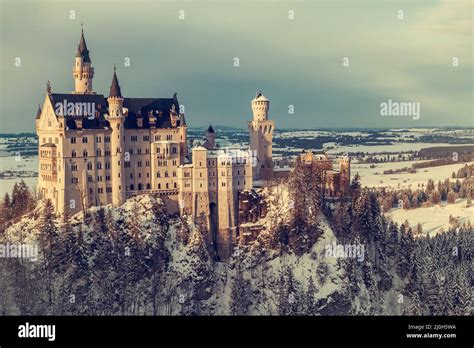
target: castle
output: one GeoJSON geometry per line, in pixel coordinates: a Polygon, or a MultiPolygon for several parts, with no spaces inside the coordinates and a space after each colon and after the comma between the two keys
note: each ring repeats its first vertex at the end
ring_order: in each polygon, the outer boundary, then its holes
{"type": "Polygon", "coordinates": [[[89,207],[110,204],[118,207],[128,198],[140,194],[151,193],[159,195],[165,203],[169,213],[191,216],[196,223],[203,224],[207,232],[204,236],[207,244],[221,257],[227,257],[239,241],[239,204],[240,194],[247,193],[255,186],[265,186],[274,179],[272,155],[272,141],[275,125],[268,117],[270,101],[259,92],[251,103],[254,118],[248,124],[250,139],[250,149],[229,148],[221,149],[216,144],[216,134],[211,125],[207,131],[205,141],[188,148],[186,116],[181,112],[176,93],[170,98],[131,98],[123,96],[115,67],[108,97],[96,93],[93,88],[94,71],[84,35],[82,30],[72,72],[75,83],[75,90],[69,94],[52,93],[49,81],[43,105],[38,110],[36,118],[36,130],[39,140],[39,167],[38,192],[40,197],[51,200],[58,212],[76,213],[89,207]]]}

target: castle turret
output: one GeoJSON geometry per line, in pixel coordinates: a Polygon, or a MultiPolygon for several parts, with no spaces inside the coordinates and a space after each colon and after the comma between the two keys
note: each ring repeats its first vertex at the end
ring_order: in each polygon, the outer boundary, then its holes
{"type": "Polygon", "coordinates": [[[216,147],[216,134],[211,125],[210,125],[206,133],[206,141],[204,145],[207,149],[215,149],[216,147]]]}
{"type": "Polygon", "coordinates": [[[339,165],[340,167],[340,171],[341,175],[340,180],[341,191],[344,193],[347,193],[349,189],[350,183],[350,158],[347,154],[342,156],[341,156],[339,165]]]}
{"type": "Polygon", "coordinates": [[[270,106],[270,101],[258,91],[256,97],[251,101],[253,116],[253,120],[248,122],[249,133],[250,137],[250,148],[254,157],[254,161],[253,180],[271,180],[273,176],[272,145],[272,139],[274,130],[275,122],[271,120],[268,120],[268,113],[270,106]]]}
{"type": "Polygon", "coordinates": [[[124,157],[124,124],[125,118],[123,114],[123,102],[124,100],[122,96],[116,73],[116,69],[114,66],[114,72],[108,100],[109,110],[109,115],[107,119],[109,121],[112,132],[111,135],[111,158],[112,198],[112,203],[117,206],[122,204],[125,200],[125,195],[126,191],[124,173],[124,160],[130,160],[124,157]]]}
{"type": "Polygon", "coordinates": [[[83,30],[81,30],[81,36],[76,55],[75,60],[75,64],[73,68],[73,75],[75,82],[75,89],[73,93],[78,94],[94,94],[93,89],[92,83],[94,74],[94,69],[91,64],[91,60],[89,54],[86,43],[83,30]]]}

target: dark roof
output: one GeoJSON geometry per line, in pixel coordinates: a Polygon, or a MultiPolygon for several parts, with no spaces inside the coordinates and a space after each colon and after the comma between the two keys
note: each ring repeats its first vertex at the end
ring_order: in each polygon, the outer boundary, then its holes
{"type": "Polygon", "coordinates": [[[70,129],[77,129],[75,119],[82,118],[82,129],[101,129],[109,126],[109,122],[104,118],[108,111],[107,101],[103,95],[93,94],[57,94],[53,93],[50,97],[51,102],[56,111],[58,102],[59,103],[64,105],[64,102],[69,103],[87,103],[91,105],[87,107],[95,109],[96,113],[95,117],[91,119],[87,117],[87,115],[66,116],[66,126],[70,129]]]}
{"type": "MultiPolygon", "coordinates": [[[[156,117],[156,128],[171,128],[172,126],[170,115],[174,106],[174,114],[179,115],[179,104],[177,99],[171,98],[124,98],[123,107],[128,109],[128,114],[125,119],[124,128],[138,128],[138,124],[137,119],[143,118],[143,128],[148,128],[150,124],[149,118],[152,115],[156,117]]],[[[107,100],[103,95],[95,94],[58,94],[52,93],[49,97],[55,110],[58,103],[93,103],[96,113],[94,119],[90,119],[86,117],[88,115],[66,116],[66,124],[69,129],[76,129],[75,118],[82,117],[82,129],[101,129],[109,126],[109,122],[104,118],[108,111],[108,104],[107,100]]],[[[185,125],[184,117],[180,117],[177,122],[177,127],[185,125]]]]}
{"type": "MultiPolygon", "coordinates": [[[[124,107],[128,109],[128,115],[125,121],[125,128],[137,128],[137,119],[143,118],[143,128],[149,128],[149,117],[152,115],[156,117],[156,128],[168,128],[172,127],[170,115],[170,110],[174,109],[177,115],[179,112],[179,105],[177,99],[171,98],[159,98],[155,99],[151,98],[124,98],[123,108],[124,107]]],[[[179,120],[177,126],[184,125],[179,123],[179,120]]]]}
{"type": "Polygon", "coordinates": [[[91,63],[91,60],[89,55],[89,51],[87,48],[87,47],[83,31],[81,31],[81,34],[80,41],[78,46],[78,50],[76,56],[82,56],[85,62],[91,63]]]}
{"type": "Polygon", "coordinates": [[[209,125],[209,127],[207,131],[207,133],[215,133],[211,125],[209,125]]]}
{"type": "Polygon", "coordinates": [[[41,110],[42,112],[41,108],[41,104],[40,106],[39,104],[36,116],[36,119],[39,119],[41,115],[41,110]]]}
{"type": "Polygon", "coordinates": [[[110,87],[109,97],[122,97],[120,86],[117,77],[116,73],[116,69],[114,66],[114,72],[111,86],[110,87]]]}

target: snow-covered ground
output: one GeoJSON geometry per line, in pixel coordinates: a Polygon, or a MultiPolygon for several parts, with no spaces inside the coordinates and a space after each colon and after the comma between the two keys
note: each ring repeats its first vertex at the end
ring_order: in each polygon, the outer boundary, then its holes
{"type": "MultiPolygon", "coordinates": [[[[351,164],[351,174],[354,175],[358,172],[361,177],[361,186],[374,187],[407,188],[416,188],[420,184],[426,184],[428,179],[432,179],[436,182],[439,180],[445,181],[444,180],[451,177],[453,171],[456,172],[460,169],[465,166],[466,163],[462,163],[417,169],[417,173],[406,173],[383,174],[384,171],[392,169],[394,170],[406,167],[410,168],[413,163],[421,163],[424,161],[405,161],[401,162],[392,162],[375,164],[375,168],[370,168],[371,164],[359,164],[355,163],[351,164]]],[[[474,162],[468,162],[468,164],[473,164],[474,162]]]]}
{"type": "MultiPolygon", "coordinates": [[[[360,152],[372,154],[379,153],[391,153],[396,154],[401,152],[418,151],[424,148],[435,147],[443,147],[460,146],[459,144],[437,143],[408,142],[403,142],[401,143],[396,143],[389,145],[361,145],[339,146],[330,149],[328,153],[332,154],[351,153],[360,152]]],[[[463,146],[470,146],[474,145],[474,144],[463,144],[463,146]]],[[[332,145],[334,144],[326,143],[332,145]]]]}
{"type": "MultiPolygon", "coordinates": [[[[8,171],[15,171],[17,172],[22,171],[33,172],[37,173],[38,169],[38,156],[19,156],[9,155],[0,157],[0,172],[8,171]]],[[[11,178],[6,178],[0,179],[0,197],[2,197],[7,193],[11,194],[12,189],[15,183],[23,179],[28,186],[32,191],[36,189],[37,181],[37,177],[27,176],[29,177],[20,177],[14,176],[11,178]]]]}
{"type": "Polygon", "coordinates": [[[448,204],[438,205],[426,208],[418,208],[406,210],[402,209],[392,209],[387,215],[394,221],[400,224],[407,220],[412,228],[416,228],[417,224],[420,223],[423,230],[423,235],[428,234],[432,236],[439,232],[443,228],[445,231],[454,226],[449,224],[449,217],[450,215],[458,219],[458,221],[461,225],[469,220],[474,224],[474,205],[466,209],[466,199],[459,199],[453,204],[448,204]]]}

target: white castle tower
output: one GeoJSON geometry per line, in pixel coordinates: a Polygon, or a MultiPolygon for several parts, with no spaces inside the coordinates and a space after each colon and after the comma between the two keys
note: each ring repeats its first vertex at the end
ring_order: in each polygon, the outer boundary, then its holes
{"type": "Polygon", "coordinates": [[[270,105],[270,101],[258,91],[256,97],[251,101],[253,116],[253,120],[248,122],[249,133],[250,137],[250,148],[252,152],[252,156],[256,156],[256,165],[253,171],[253,180],[271,180],[273,176],[272,145],[272,139],[274,130],[275,122],[271,120],[268,120],[268,113],[270,105]]]}
{"type": "Polygon", "coordinates": [[[125,118],[123,114],[123,99],[117,77],[115,65],[114,67],[114,72],[108,99],[109,109],[109,115],[107,119],[109,122],[112,130],[111,139],[111,153],[112,157],[111,162],[112,190],[112,204],[117,206],[122,204],[125,200],[125,192],[126,188],[124,184],[124,124],[125,118]]]}
{"type": "Polygon", "coordinates": [[[72,92],[75,94],[94,94],[93,89],[92,83],[94,74],[94,69],[91,64],[91,61],[84,36],[83,28],[81,31],[81,36],[76,55],[75,60],[75,64],[73,68],[73,75],[75,83],[75,90],[72,92]]]}

